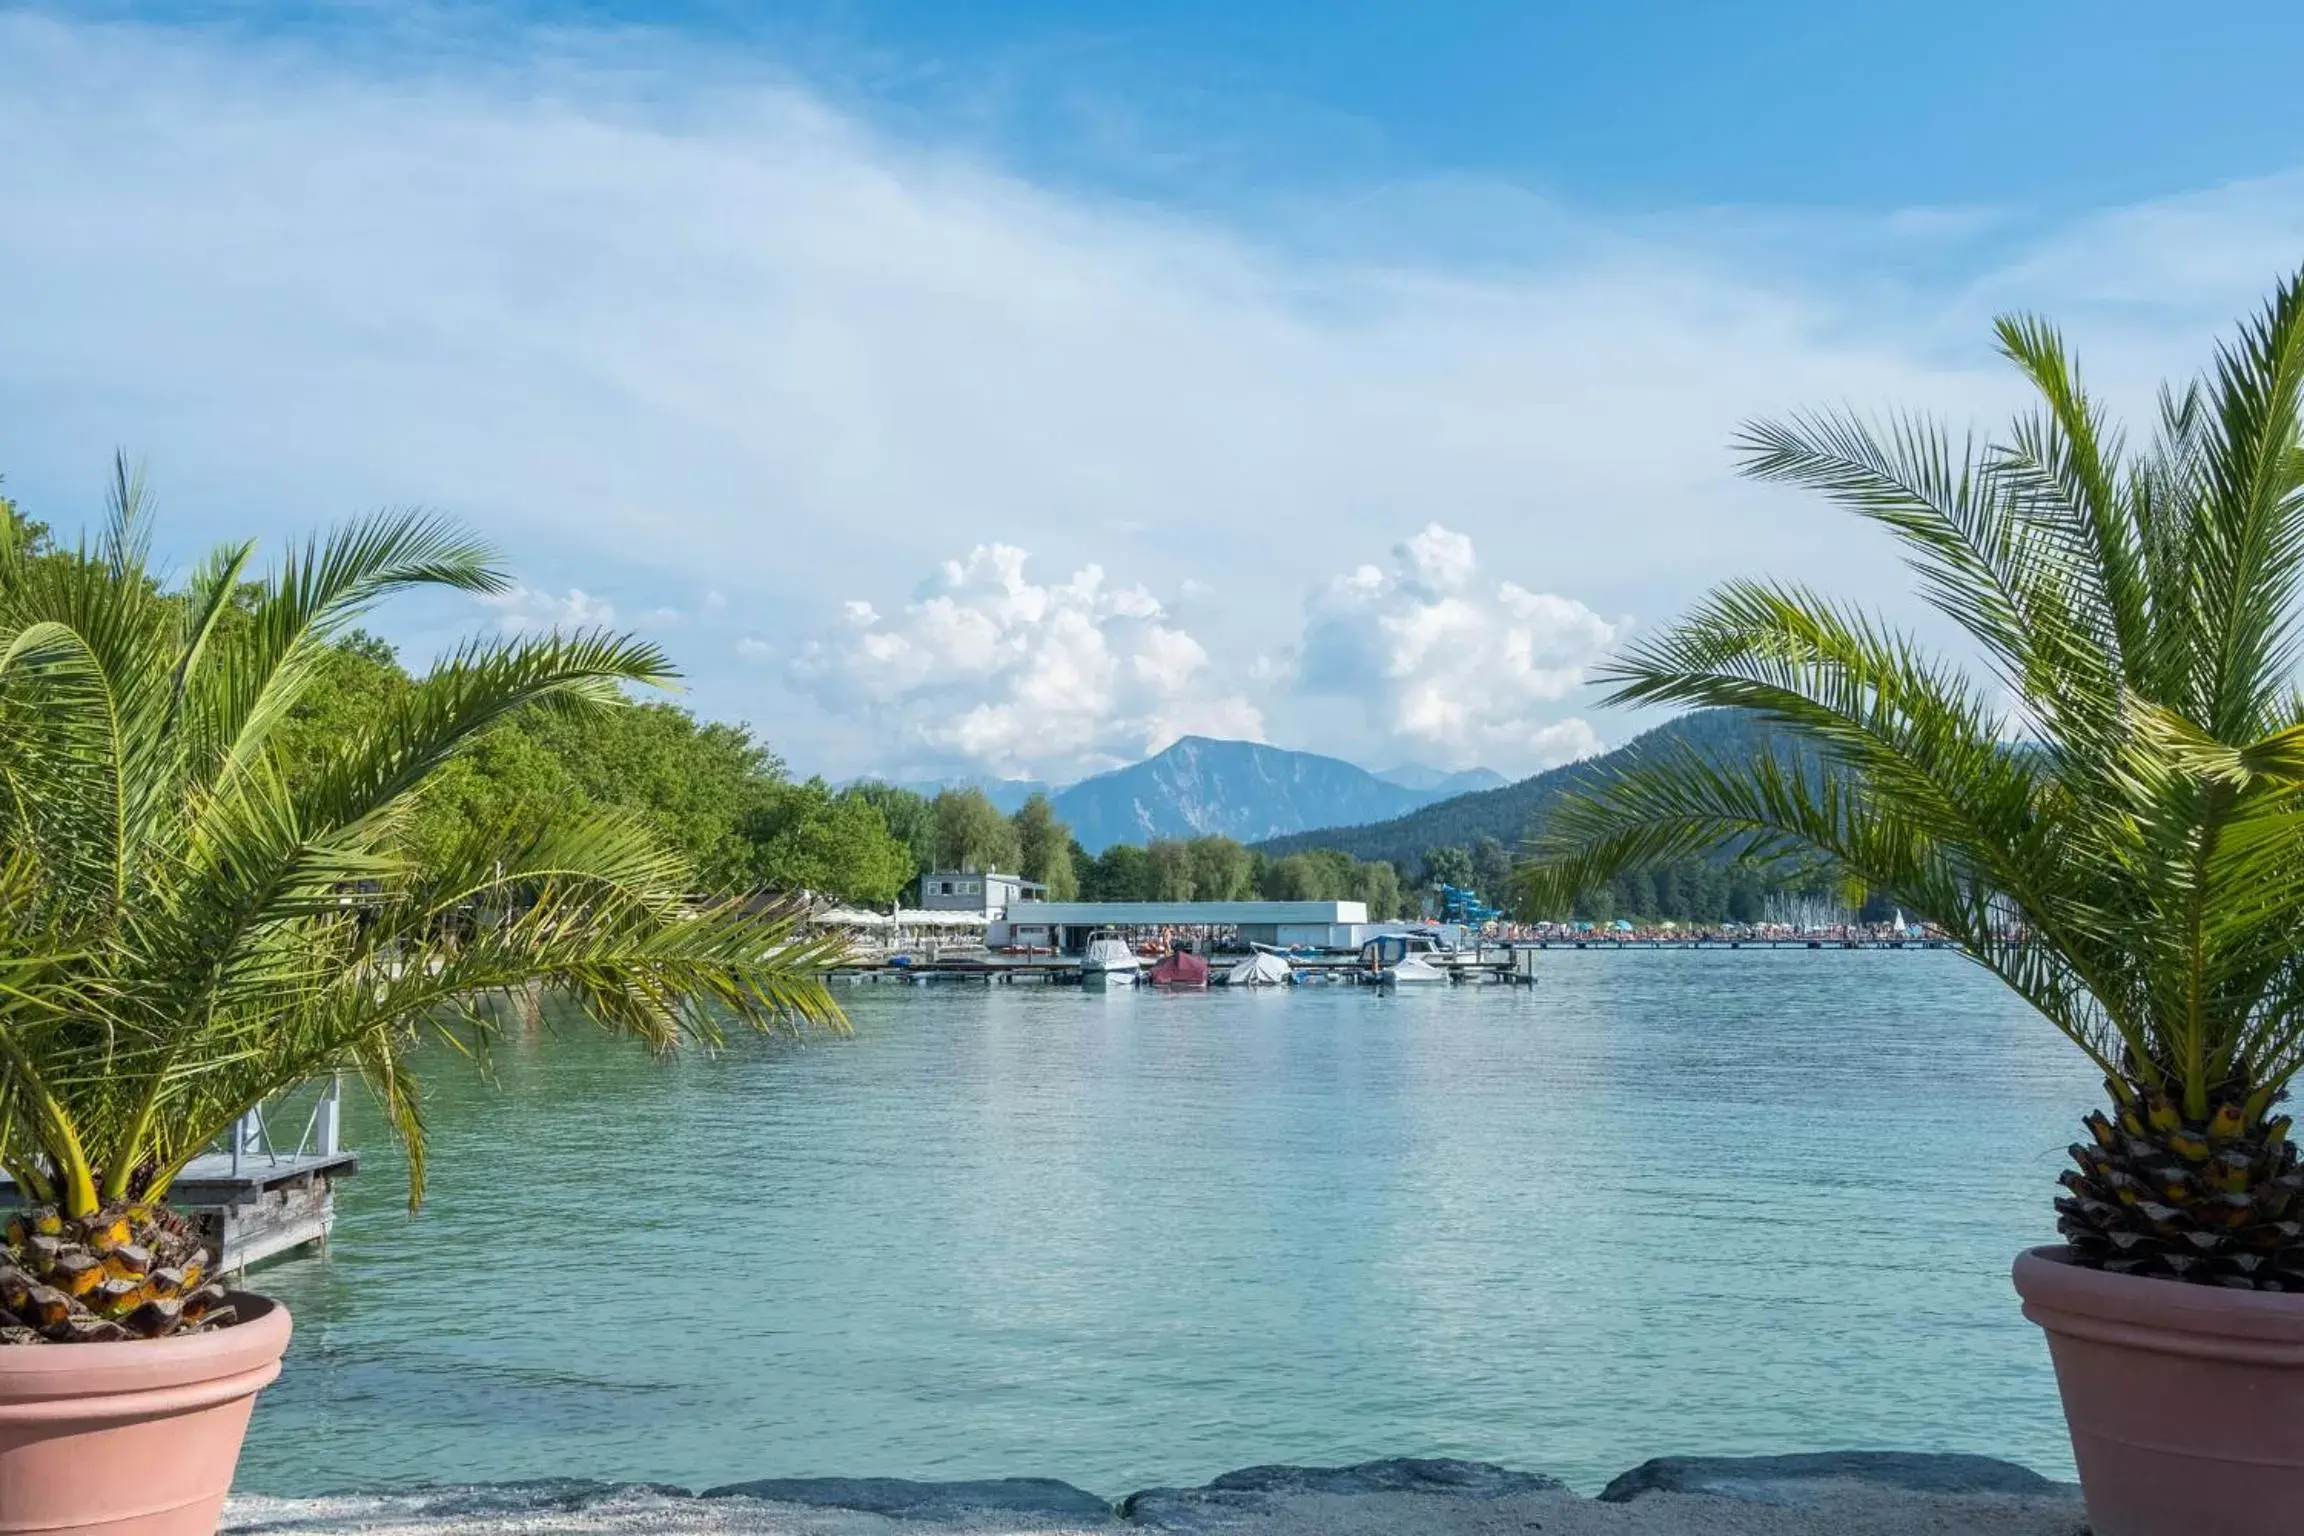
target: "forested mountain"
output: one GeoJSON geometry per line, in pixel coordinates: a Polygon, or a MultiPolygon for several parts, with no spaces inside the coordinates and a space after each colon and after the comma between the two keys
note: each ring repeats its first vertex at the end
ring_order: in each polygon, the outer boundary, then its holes
{"type": "Polygon", "coordinates": [[[1392,784],[1344,760],[1247,742],[1186,736],[1147,761],[1092,777],[1054,794],[1054,806],[1084,848],[1093,854],[1117,843],[1220,834],[1247,842],[1310,827],[1347,825],[1393,817],[1434,800],[1434,792],[1392,784]]]}
{"type": "Polygon", "coordinates": [[[1645,733],[1620,749],[1497,788],[1451,797],[1384,821],[1361,825],[1338,825],[1269,838],[1255,846],[1272,857],[1315,848],[1335,849],[1362,860],[1384,860],[1404,869],[1419,868],[1427,850],[1451,846],[1471,847],[1488,837],[1511,849],[1525,840],[1532,820],[1564,793],[1622,771],[1642,754],[1683,742],[1724,759],[1743,758],[1760,749],[1766,734],[1751,718],[1738,712],[1714,710],[1685,715],[1645,733]]]}

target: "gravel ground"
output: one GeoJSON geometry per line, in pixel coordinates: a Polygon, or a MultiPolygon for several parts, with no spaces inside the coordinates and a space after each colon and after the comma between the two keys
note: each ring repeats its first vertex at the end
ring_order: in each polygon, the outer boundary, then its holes
{"type": "Polygon", "coordinates": [[[2087,1536],[2078,1490],[1984,1458],[1859,1453],[1741,1460],[1668,1459],[1633,1469],[1597,1498],[1582,1497],[1546,1477],[1472,1463],[1399,1460],[1336,1469],[1252,1468],[1193,1489],[1151,1489],[1115,1502],[1045,1479],[946,1484],[831,1478],[741,1485],[694,1494],[679,1489],[565,1482],[444,1489],[298,1500],[235,1498],[223,1523],[226,1536],[722,1536],[1108,1536],[1133,1531],[1165,1531],[1180,1536],[1612,1536],[2087,1536]]]}

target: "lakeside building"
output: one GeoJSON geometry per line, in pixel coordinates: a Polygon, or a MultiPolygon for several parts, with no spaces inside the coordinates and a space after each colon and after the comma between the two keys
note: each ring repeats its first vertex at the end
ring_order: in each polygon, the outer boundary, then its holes
{"type": "Polygon", "coordinates": [[[1045,885],[999,871],[947,870],[927,872],[920,877],[920,908],[926,911],[976,914],[989,921],[1002,917],[1012,903],[1036,901],[1047,893],[1045,885]]]}
{"type": "Polygon", "coordinates": [[[1079,952],[1096,929],[1109,929],[1125,933],[1265,944],[1280,948],[1356,949],[1366,934],[1379,927],[1389,931],[1399,925],[1370,925],[1365,904],[1357,901],[1236,901],[1058,902],[1019,899],[988,924],[986,942],[993,948],[1047,949],[1067,954],[1079,952]]]}

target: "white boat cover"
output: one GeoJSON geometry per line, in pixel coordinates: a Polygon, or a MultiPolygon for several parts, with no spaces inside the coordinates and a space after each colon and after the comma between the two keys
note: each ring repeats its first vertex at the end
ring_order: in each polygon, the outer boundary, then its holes
{"type": "Polygon", "coordinates": [[[1236,986],[1285,985],[1291,980],[1292,968],[1286,960],[1275,954],[1259,951],[1236,963],[1227,973],[1226,984],[1236,986]]]}
{"type": "Polygon", "coordinates": [[[1125,941],[1115,938],[1103,938],[1090,941],[1083,957],[1083,970],[1093,972],[1135,972],[1141,968],[1141,962],[1125,941]]]}

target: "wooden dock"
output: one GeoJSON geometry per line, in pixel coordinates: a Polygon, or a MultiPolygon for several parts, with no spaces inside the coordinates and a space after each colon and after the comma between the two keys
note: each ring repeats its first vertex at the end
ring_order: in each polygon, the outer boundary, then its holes
{"type": "Polygon", "coordinates": [[[358,1171],[357,1154],[345,1150],[245,1156],[236,1170],[230,1152],[210,1153],[194,1160],[173,1186],[169,1204],[202,1225],[224,1271],[238,1271],[311,1245],[325,1243],[334,1225],[333,1188],[335,1181],[358,1171]]]}
{"type": "MultiPolygon", "coordinates": [[[[340,1146],[340,1085],[331,1079],[308,1109],[297,1143],[285,1150],[275,1144],[267,1121],[282,1114],[281,1106],[256,1111],[238,1123],[223,1145],[192,1160],[170,1189],[167,1204],[200,1227],[222,1273],[240,1272],[269,1259],[326,1242],[334,1223],[333,1184],[358,1170],[357,1154],[340,1146]]],[[[21,1203],[15,1185],[0,1174],[0,1203],[21,1203]]]]}

